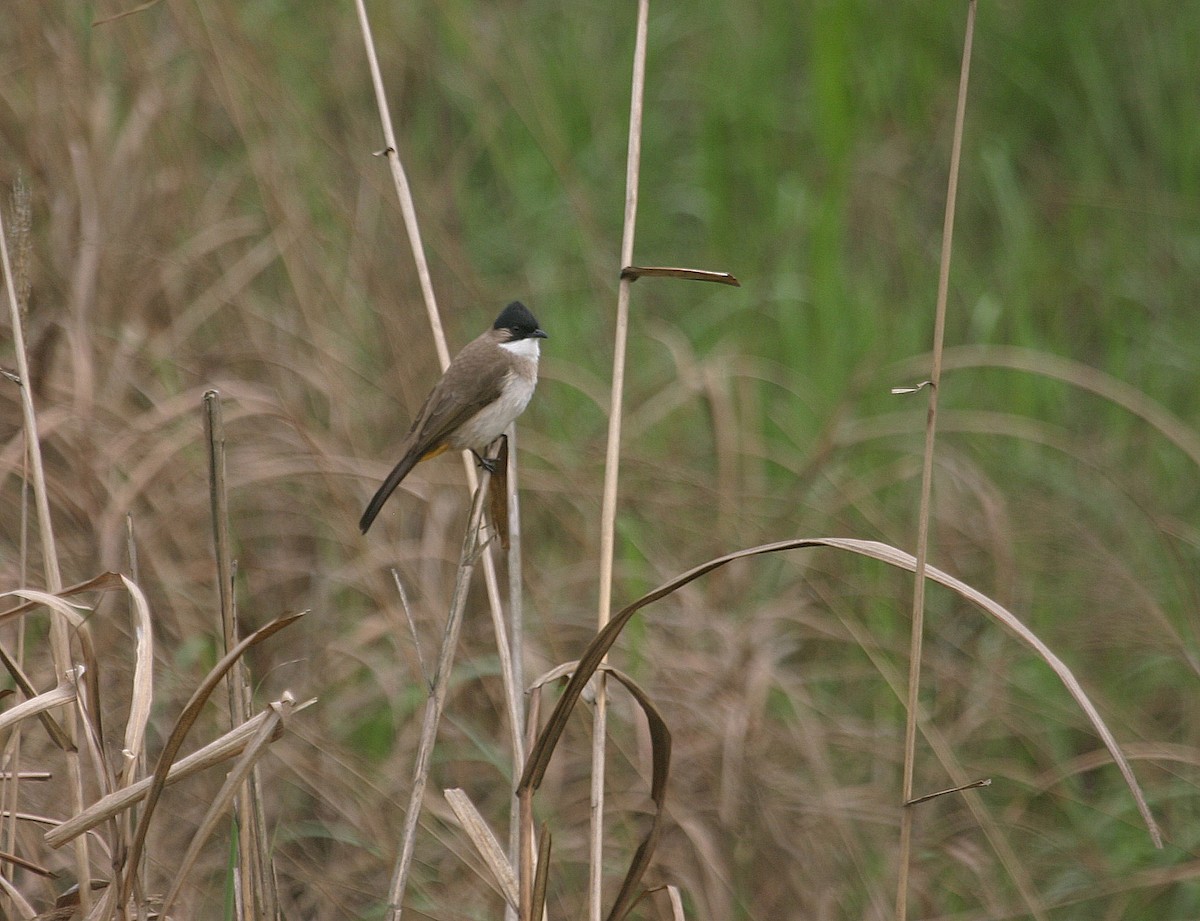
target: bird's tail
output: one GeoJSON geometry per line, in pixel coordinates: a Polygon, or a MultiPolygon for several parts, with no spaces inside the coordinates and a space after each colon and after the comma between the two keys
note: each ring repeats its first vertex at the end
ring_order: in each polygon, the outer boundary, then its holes
{"type": "Polygon", "coordinates": [[[415,450],[410,450],[392,470],[368,504],[359,522],[360,531],[365,535],[386,501],[404,478],[423,457],[421,453],[415,450]]]}

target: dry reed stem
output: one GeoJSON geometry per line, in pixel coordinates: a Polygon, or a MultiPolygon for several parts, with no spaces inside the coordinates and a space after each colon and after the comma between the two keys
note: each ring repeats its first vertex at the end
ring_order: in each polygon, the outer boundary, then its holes
{"type": "MultiPolygon", "coordinates": [[[[223,649],[227,652],[237,644],[239,636],[235,588],[236,565],[233,561],[226,472],[226,441],[220,394],[214,388],[203,395],[204,425],[209,464],[210,503],[216,561],[223,649]]],[[[244,782],[237,790],[237,804],[232,818],[236,826],[240,871],[236,876],[241,898],[237,901],[242,917],[275,918],[277,902],[270,865],[267,836],[255,762],[250,760],[244,782]]],[[[244,661],[235,660],[226,679],[231,728],[235,728],[250,717],[250,697],[248,673],[244,661]]],[[[201,839],[197,834],[188,849],[197,848],[201,839]]]]}
{"type": "Polygon", "coordinates": [[[478,544],[487,489],[490,483],[490,476],[485,469],[473,501],[463,542],[453,595],[435,673],[433,686],[426,702],[418,751],[413,770],[413,783],[401,833],[400,851],[389,890],[387,916],[391,921],[399,921],[415,845],[415,838],[439,724],[447,693],[464,614],[470,581],[478,556],[478,544]]]}
{"type": "MultiPolygon", "coordinates": [[[[907,804],[912,801],[923,637],[925,578],[937,413],[956,199],[977,0],[969,0],[952,144],[939,271],[928,407],[919,510],[913,600],[901,802],[907,804]]],[[[895,916],[898,921],[906,921],[913,817],[913,810],[906,805],[901,812],[897,891],[895,916]]]]}
{"type": "MultiPolygon", "coordinates": [[[[420,282],[440,367],[443,373],[451,361],[426,259],[411,189],[401,160],[364,0],[355,1],[385,143],[384,153],[391,171],[420,282]]],[[[514,649],[522,645],[510,638],[512,631],[505,625],[494,560],[489,546],[485,546],[483,552],[485,584],[495,636],[508,715],[514,779],[518,775],[524,762],[523,721],[519,685],[516,680],[512,658],[514,649]]],[[[480,490],[480,482],[470,452],[463,451],[462,458],[469,491],[474,494],[480,490]]],[[[509,564],[510,594],[520,588],[519,550],[515,557],[510,548],[509,564]]],[[[515,481],[516,473],[515,449],[510,455],[509,476],[515,481]]]]}
{"type": "Polygon", "coordinates": [[[548,885],[549,868],[552,843],[552,835],[548,823],[543,822],[540,828],[538,857],[536,873],[533,883],[532,896],[532,912],[530,916],[530,921],[534,918],[545,919],[545,904],[548,885]]]}
{"type": "Polygon", "coordinates": [[[143,760],[145,735],[153,703],[153,668],[154,646],[152,620],[147,600],[139,587],[129,578],[122,576],[122,581],[130,597],[130,608],[134,621],[135,653],[134,675],[130,692],[130,705],[126,723],[122,755],[125,761],[120,780],[120,787],[127,787],[134,781],[139,763],[143,760]]]}
{"type": "MultiPolygon", "coordinates": [[[[634,279],[622,273],[619,283],[601,521],[601,537],[597,624],[602,631],[610,619],[615,548],[615,525],[620,457],[623,391],[629,318],[630,289],[634,279]]],[[[620,269],[632,265],[638,200],[649,0],[639,0],[631,81],[630,122],[627,153],[625,201],[620,269]]],[[[588,907],[589,921],[600,921],[603,873],[603,824],[607,706],[604,677],[599,674],[596,678],[591,771],[588,907]]]]}
{"type": "MultiPolygon", "coordinates": [[[[29,186],[19,172],[13,186],[13,219],[9,234],[13,247],[12,257],[14,264],[11,296],[15,296],[19,313],[25,314],[32,284],[30,270],[32,259],[32,211],[29,186]]],[[[19,799],[21,773],[22,734],[16,731],[5,746],[4,763],[7,768],[0,791],[0,800],[6,813],[0,844],[4,851],[12,853],[16,848],[17,826],[15,816],[19,799]]],[[[28,568],[29,508],[28,448],[23,443],[21,452],[23,469],[20,478],[18,556],[18,585],[25,585],[28,568]]],[[[11,658],[12,667],[19,671],[25,666],[26,625],[23,619],[17,624],[15,658],[11,658]]],[[[15,866],[6,864],[0,867],[0,877],[7,879],[7,875],[15,872],[15,866]]],[[[61,729],[48,714],[43,721],[61,734],[61,729]]],[[[7,664],[11,659],[5,651],[2,656],[7,664]]]]}
{"type": "Polygon", "coordinates": [[[400,156],[368,16],[364,0],[356,0],[356,7],[386,146],[383,152],[390,168],[415,263],[440,366],[444,370],[449,365],[450,357],[422,241],[414,200],[400,156]]]}
{"type": "MultiPolygon", "coordinates": [[[[515,461],[518,451],[516,422],[510,424],[506,435],[509,461],[505,479],[509,542],[507,551],[509,591],[509,653],[514,693],[520,693],[524,688],[524,611],[522,578],[523,570],[523,551],[519,493],[519,468],[515,461]]],[[[519,815],[520,806],[515,785],[528,747],[523,744],[514,753],[513,788],[511,792],[508,859],[511,867],[519,859],[521,834],[519,815]]],[[[526,731],[525,710],[518,699],[513,718],[513,728],[518,738],[523,739],[526,731]]],[[[515,921],[519,908],[515,903],[505,911],[506,921],[515,921]]]]}
{"type": "MultiPolygon", "coordinates": [[[[0,213],[0,265],[3,269],[13,337],[13,348],[16,361],[27,455],[31,468],[34,496],[42,545],[47,588],[53,593],[60,591],[63,586],[53,529],[35,410],[30,386],[31,376],[26,351],[20,305],[15,286],[3,216],[0,213]]],[[[83,780],[79,760],[77,730],[74,711],[69,708],[64,716],[65,732],[72,745],[65,751],[73,811],[83,810],[84,798],[83,780]]],[[[51,651],[58,679],[62,681],[71,668],[70,642],[64,623],[55,617],[51,622],[51,651]]],[[[81,881],[80,908],[85,915],[90,907],[90,892],[86,882],[91,879],[90,859],[85,843],[81,841],[75,845],[75,867],[77,878],[81,881]]]]}

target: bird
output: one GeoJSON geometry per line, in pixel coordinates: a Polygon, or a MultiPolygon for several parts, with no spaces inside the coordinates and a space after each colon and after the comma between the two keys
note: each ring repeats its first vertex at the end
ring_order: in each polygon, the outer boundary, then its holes
{"type": "Polygon", "coordinates": [[[472,451],[480,465],[491,470],[491,464],[482,454],[526,408],[536,387],[540,349],[539,340],[549,338],[529,309],[519,301],[512,301],[502,310],[491,327],[459,351],[425,400],[402,443],[402,456],[369,502],[358,525],[365,536],[387,499],[416,464],[451,449],[472,451]]]}

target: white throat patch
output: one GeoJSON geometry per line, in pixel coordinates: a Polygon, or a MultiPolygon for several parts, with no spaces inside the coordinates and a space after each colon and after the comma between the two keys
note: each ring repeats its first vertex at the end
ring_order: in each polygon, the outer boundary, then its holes
{"type": "Polygon", "coordinates": [[[534,337],[517,340],[500,344],[500,348],[520,357],[529,358],[537,360],[540,354],[539,339],[534,337]]]}

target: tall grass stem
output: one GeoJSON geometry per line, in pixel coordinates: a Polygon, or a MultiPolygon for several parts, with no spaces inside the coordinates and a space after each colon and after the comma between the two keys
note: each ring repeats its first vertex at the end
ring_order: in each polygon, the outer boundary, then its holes
{"type": "Polygon", "coordinates": [[[389,890],[387,916],[390,921],[399,921],[415,846],[416,832],[429,775],[436,735],[446,698],[463,619],[471,577],[478,557],[478,545],[487,488],[490,483],[490,475],[485,472],[474,497],[464,538],[454,590],[434,677],[434,682],[426,704],[417,756],[413,771],[413,782],[401,834],[401,848],[389,890]]]}
{"type": "MultiPolygon", "coordinates": [[[[54,536],[36,416],[32,395],[31,378],[24,337],[20,305],[15,286],[3,217],[0,213],[0,265],[3,269],[12,327],[13,347],[17,368],[26,448],[32,474],[34,497],[43,551],[43,561],[48,591],[54,593],[61,591],[63,584],[54,536]]],[[[83,779],[80,766],[75,709],[68,706],[63,715],[66,733],[72,744],[65,753],[74,812],[79,813],[84,807],[83,779]]],[[[65,623],[58,617],[51,619],[51,649],[57,680],[64,680],[71,668],[70,640],[65,623]]],[[[80,911],[85,917],[90,909],[90,860],[85,840],[80,839],[74,843],[75,865],[79,883],[80,911]]]]}
{"type": "MultiPolygon", "coordinates": [[[[598,630],[603,630],[610,617],[615,549],[615,525],[621,440],[622,406],[628,328],[631,279],[622,275],[619,281],[610,408],[601,519],[600,579],[598,595],[598,630]]],[[[649,0],[639,0],[632,74],[624,217],[620,269],[632,264],[637,213],[649,0]]],[[[596,706],[594,712],[590,812],[588,915],[590,921],[600,921],[603,867],[602,853],[607,707],[603,673],[596,675],[596,706]]]]}
{"type": "MultiPolygon", "coordinates": [[[[944,219],[937,294],[925,442],[923,459],[914,581],[902,790],[901,802],[907,804],[912,800],[918,717],[930,508],[938,405],[956,199],[977,0],[969,0],[955,117],[944,219]]],[[[901,811],[896,910],[896,921],[906,920],[914,809],[906,805],[901,811]]]]}
{"type": "MultiPolygon", "coordinates": [[[[210,505],[215,550],[223,650],[227,654],[239,641],[235,593],[236,569],[232,556],[226,476],[226,441],[219,391],[209,390],[203,396],[205,430],[209,464],[210,505]]],[[[256,773],[248,770],[245,783],[238,789],[235,799],[234,820],[238,827],[237,841],[240,868],[236,881],[242,893],[237,903],[245,912],[270,919],[274,917],[265,835],[265,824],[260,825],[261,803],[258,803],[256,773]]],[[[250,717],[249,685],[245,663],[240,659],[234,662],[226,679],[231,729],[239,726],[250,717]]]]}
{"type": "MultiPolygon", "coordinates": [[[[444,373],[451,360],[435,296],[411,190],[400,156],[369,20],[364,0],[355,1],[386,147],[384,152],[392,174],[418,274],[440,367],[444,373]]],[[[513,663],[513,648],[522,645],[512,639],[512,633],[505,625],[495,563],[489,546],[485,546],[482,553],[486,591],[495,634],[509,724],[514,784],[524,764],[523,726],[520,688],[516,681],[513,663]]],[[[480,481],[469,452],[463,452],[463,463],[469,490],[477,494],[480,490],[480,481]]],[[[517,556],[509,556],[509,578],[520,585],[519,542],[517,556]]],[[[517,471],[515,450],[509,452],[509,478],[515,482],[517,471]]],[[[515,517],[510,509],[510,522],[515,517]]]]}

